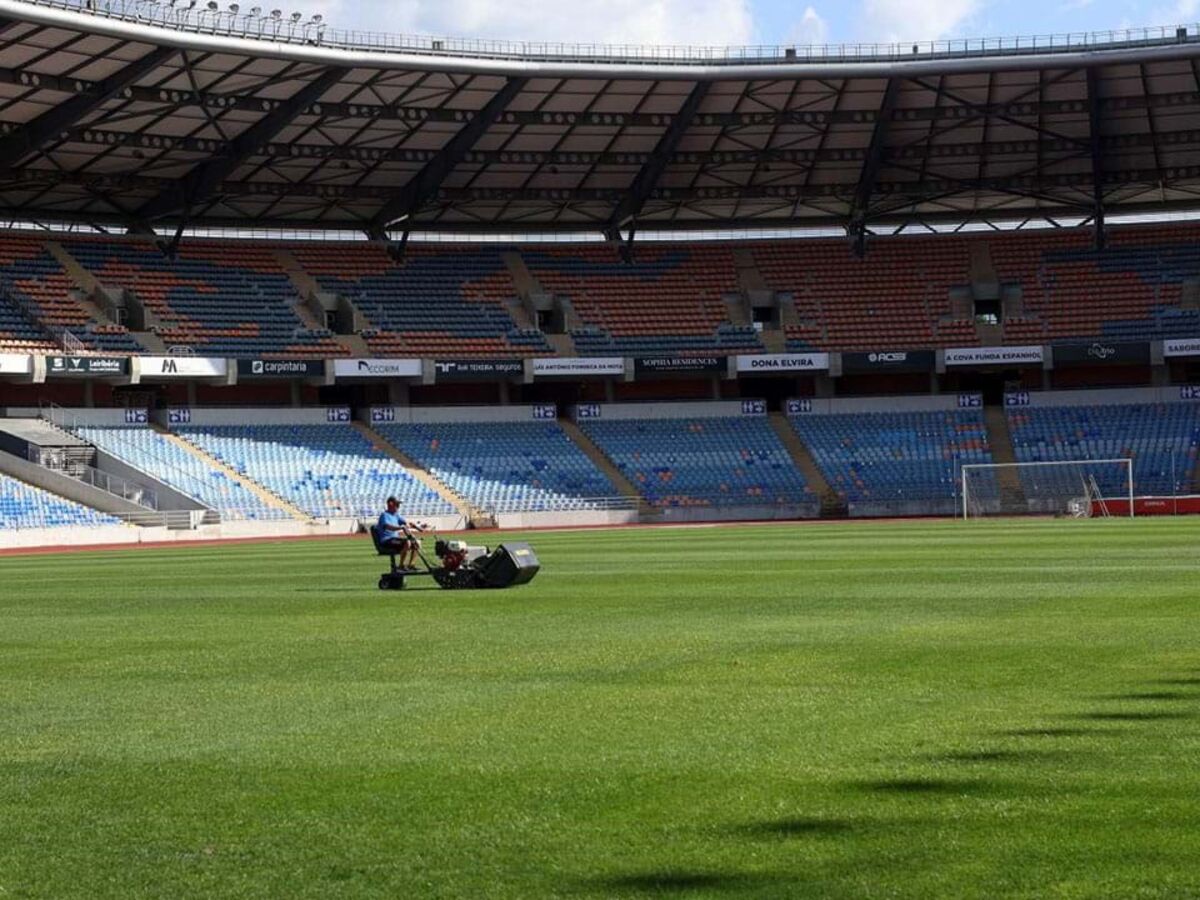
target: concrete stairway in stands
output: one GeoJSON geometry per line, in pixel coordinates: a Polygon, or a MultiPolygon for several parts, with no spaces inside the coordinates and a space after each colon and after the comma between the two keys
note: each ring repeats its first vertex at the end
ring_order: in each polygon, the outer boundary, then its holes
{"type": "Polygon", "coordinates": [[[771,288],[757,267],[752,251],[745,248],[739,248],[732,251],[735,269],[737,276],[739,289],[744,293],[757,292],[770,292],[771,288]]]}
{"type": "Polygon", "coordinates": [[[777,329],[766,329],[760,332],[760,337],[767,353],[782,353],[786,352],[787,336],[783,330],[777,329]]]}
{"type": "Polygon", "coordinates": [[[516,288],[517,295],[506,301],[505,306],[517,326],[525,330],[537,327],[530,314],[531,306],[525,305],[529,298],[536,294],[544,293],[540,284],[526,265],[520,254],[515,251],[504,252],[502,257],[516,288]]]}
{"type": "Polygon", "coordinates": [[[468,500],[443,483],[428,471],[420,466],[406,454],[366,424],[361,422],[353,422],[353,427],[357,430],[379,451],[385,453],[404,468],[407,474],[435,492],[469,522],[475,522],[479,517],[468,500]]]}
{"type": "MultiPolygon", "coordinates": [[[[1003,407],[998,405],[985,407],[984,416],[993,462],[997,464],[1011,464],[1017,462],[1014,450],[1006,412],[1003,407]]],[[[1018,472],[1014,467],[995,469],[1002,509],[1025,510],[1026,498],[1018,472]]]]}
{"type": "Polygon", "coordinates": [[[540,284],[526,265],[519,252],[515,251],[510,251],[502,254],[502,258],[510,274],[519,295],[526,297],[544,292],[540,284]]]}
{"type": "Polygon", "coordinates": [[[45,249],[62,265],[64,270],[80,289],[90,294],[101,288],[99,280],[81,264],[57,241],[45,241],[45,249]]]}
{"type": "Polygon", "coordinates": [[[72,299],[99,324],[104,325],[114,324],[113,316],[90,298],[104,293],[104,288],[96,277],[84,267],[57,241],[45,241],[45,248],[62,265],[65,272],[75,283],[79,290],[72,293],[72,299]]]}
{"type": "Polygon", "coordinates": [[[151,427],[166,439],[191,455],[201,460],[204,464],[221,472],[228,478],[240,484],[270,507],[284,511],[297,520],[307,522],[312,520],[312,516],[293,504],[214,457],[161,426],[152,423],[151,427]]]}
{"type": "Polygon", "coordinates": [[[639,513],[643,521],[662,517],[661,513],[652,507],[642,496],[636,487],[587,435],[572,421],[565,419],[559,419],[558,423],[569,438],[612,483],[623,497],[637,501],[639,513]]]}
{"type": "Polygon", "coordinates": [[[577,351],[570,334],[546,334],[545,339],[552,349],[555,355],[562,357],[573,357],[577,356],[577,351]]]}
{"type": "Polygon", "coordinates": [[[141,332],[131,332],[131,334],[150,354],[157,355],[166,355],[167,348],[161,337],[153,332],[143,331],[141,332]]]}
{"type": "Polygon", "coordinates": [[[289,250],[285,248],[275,248],[274,254],[277,261],[300,297],[307,298],[320,292],[321,288],[317,281],[305,271],[289,250]]]}
{"type": "Polygon", "coordinates": [[[810,488],[820,499],[821,517],[826,518],[840,518],[848,515],[848,508],[845,502],[832,488],[807,447],[792,427],[783,413],[773,412],[768,414],[768,421],[787,451],[794,464],[801,472],[810,488]]]}
{"type": "MultiPolygon", "coordinates": [[[[293,306],[295,313],[306,328],[313,330],[322,330],[326,327],[323,318],[318,318],[318,314],[325,315],[317,298],[322,291],[320,284],[301,265],[292,253],[287,248],[275,248],[274,253],[275,257],[297,293],[297,302],[293,306]]],[[[367,357],[371,355],[364,340],[358,335],[335,334],[334,339],[347,350],[351,357],[367,357]]]]}
{"type": "Polygon", "coordinates": [[[992,260],[990,244],[985,240],[972,241],[969,246],[969,276],[973,287],[977,294],[995,294],[998,290],[999,278],[992,260]]]}
{"type": "Polygon", "coordinates": [[[726,308],[726,316],[731,324],[741,327],[749,327],[752,323],[749,303],[743,294],[725,296],[724,301],[726,308]]]}

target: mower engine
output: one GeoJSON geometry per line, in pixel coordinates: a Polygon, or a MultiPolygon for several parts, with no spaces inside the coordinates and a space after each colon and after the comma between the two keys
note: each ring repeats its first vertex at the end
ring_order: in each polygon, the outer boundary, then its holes
{"type": "Polygon", "coordinates": [[[460,540],[437,540],[435,547],[435,554],[441,560],[443,570],[453,572],[468,566],[473,562],[488,555],[489,551],[487,547],[473,547],[460,540]]]}

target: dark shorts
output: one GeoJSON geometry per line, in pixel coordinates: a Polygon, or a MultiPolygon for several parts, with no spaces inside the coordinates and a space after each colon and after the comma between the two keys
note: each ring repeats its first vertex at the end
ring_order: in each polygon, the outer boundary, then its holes
{"type": "Polygon", "coordinates": [[[389,546],[397,549],[411,545],[419,546],[418,538],[402,535],[385,538],[382,542],[383,546],[389,546]]]}

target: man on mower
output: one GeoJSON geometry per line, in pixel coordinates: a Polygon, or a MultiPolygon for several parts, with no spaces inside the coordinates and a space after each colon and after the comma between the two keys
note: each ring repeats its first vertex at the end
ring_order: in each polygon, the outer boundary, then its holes
{"type": "Polygon", "coordinates": [[[413,531],[424,531],[426,527],[416,522],[410,523],[398,513],[398,500],[393,496],[387,498],[385,511],[380,515],[377,526],[381,546],[393,548],[397,551],[398,566],[402,569],[414,569],[420,546],[418,538],[413,535],[413,531]]]}

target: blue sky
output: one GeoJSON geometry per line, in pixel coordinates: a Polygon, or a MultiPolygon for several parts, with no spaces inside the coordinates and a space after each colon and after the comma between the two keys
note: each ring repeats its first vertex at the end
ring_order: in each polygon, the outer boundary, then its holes
{"type": "Polygon", "coordinates": [[[803,0],[797,3],[780,0],[299,0],[292,6],[304,13],[322,12],[333,27],[460,36],[579,42],[659,44],[671,43],[710,44],[908,41],[960,37],[1004,36],[1100,30],[1194,22],[1200,19],[1200,0],[899,0],[803,0]]]}

